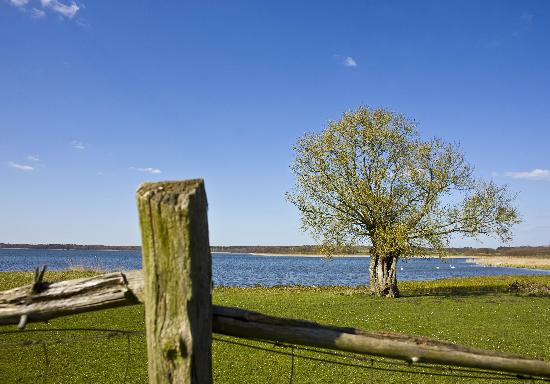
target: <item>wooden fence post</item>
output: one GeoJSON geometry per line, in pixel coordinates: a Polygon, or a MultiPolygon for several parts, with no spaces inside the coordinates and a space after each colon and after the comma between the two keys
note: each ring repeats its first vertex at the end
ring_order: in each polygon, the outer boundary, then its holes
{"type": "Polygon", "coordinates": [[[208,235],[207,212],[207,201],[203,180],[188,180],[179,182],[144,183],[137,191],[137,201],[142,240],[142,252],[144,279],[145,320],[147,340],[149,380],[150,384],[171,383],[186,383],[199,384],[212,382],[211,363],[211,336],[212,324],[211,287],[211,258],[208,235]]]}

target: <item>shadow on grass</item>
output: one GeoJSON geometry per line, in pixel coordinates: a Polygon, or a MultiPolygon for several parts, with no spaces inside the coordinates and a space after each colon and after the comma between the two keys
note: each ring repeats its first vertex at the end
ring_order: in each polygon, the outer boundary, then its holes
{"type": "Polygon", "coordinates": [[[459,286],[455,287],[449,287],[419,288],[408,290],[401,290],[401,297],[414,297],[437,296],[442,296],[446,297],[451,296],[478,296],[490,294],[503,293],[507,293],[509,292],[506,287],[490,288],[479,288],[468,286],[459,286]]]}
{"type": "Polygon", "coordinates": [[[506,293],[519,296],[542,297],[550,297],[550,279],[543,277],[516,278],[505,277],[500,279],[470,279],[448,280],[442,280],[431,282],[403,282],[401,291],[402,297],[414,297],[437,296],[451,297],[478,296],[492,294],[499,294],[506,293]]]}

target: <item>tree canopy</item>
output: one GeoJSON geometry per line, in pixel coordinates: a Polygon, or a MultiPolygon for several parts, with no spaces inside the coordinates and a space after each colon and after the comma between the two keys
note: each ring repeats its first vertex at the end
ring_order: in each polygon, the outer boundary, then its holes
{"type": "Polygon", "coordinates": [[[481,235],[494,236],[504,241],[511,240],[513,225],[519,222],[518,213],[513,204],[514,199],[505,186],[477,179],[458,145],[447,143],[439,139],[424,140],[419,136],[415,122],[400,114],[381,108],[361,107],[354,111],[344,113],[340,120],[330,122],[322,132],[307,134],[299,139],[294,147],[295,159],[290,168],[296,177],[295,187],[286,197],[297,206],[302,216],[302,227],[324,246],[325,252],[329,254],[336,248],[346,245],[371,244],[371,256],[376,255],[383,259],[403,257],[422,254],[428,249],[442,254],[454,234],[475,238],[481,235]]]}

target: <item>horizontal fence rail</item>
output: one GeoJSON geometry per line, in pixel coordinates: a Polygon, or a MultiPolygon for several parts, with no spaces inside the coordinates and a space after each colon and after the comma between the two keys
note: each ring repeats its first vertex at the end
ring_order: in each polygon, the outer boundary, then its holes
{"type": "Polygon", "coordinates": [[[350,352],[402,360],[410,364],[429,363],[513,373],[519,378],[550,378],[550,362],[497,352],[475,349],[415,336],[322,325],[307,321],[276,317],[237,308],[211,305],[211,258],[208,231],[206,194],[203,179],[180,181],[143,184],[136,193],[142,243],[142,270],[104,274],[98,276],[52,283],[44,281],[45,269],[37,269],[31,285],[0,292],[0,325],[15,324],[22,330],[28,322],[43,321],[67,315],[143,303],[145,308],[145,333],[147,345],[148,374],[150,384],[171,383],[212,384],[211,346],[213,332],[246,339],[292,344],[350,352]]]}
{"type": "MultiPolygon", "coordinates": [[[[534,376],[550,378],[550,362],[514,355],[465,347],[454,344],[403,334],[367,331],[358,329],[328,326],[306,321],[271,316],[238,308],[212,305],[212,331],[216,333],[248,339],[282,342],[392,358],[414,363],[421,362],[482,369],[534,376]]],[[[99,276],[51,283],[42,282],[38,290],[35,284],[0,292],[0,325],[17,324],[24,315],[27,322],[37,322],[67,315],[136,304],[143,302],[144,279],[141,271],[130,271],[104,274],[99,276]]]]}

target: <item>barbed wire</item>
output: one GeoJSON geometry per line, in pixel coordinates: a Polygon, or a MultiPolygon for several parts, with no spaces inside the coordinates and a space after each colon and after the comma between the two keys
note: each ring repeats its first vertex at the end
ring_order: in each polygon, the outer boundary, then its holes
{"type": "MultiPolygon", "coordinates": [[[[507,377],[514,377],[515,379],[532,380],[532,377],[519,374],[514,374],[471,368],[465,368],[450,366],[442,366],[433,364],[421,363],[414,363],[414,366],[420,368],[420,367],[435,370],[456,372],[481,373],[507,377]]],[[[328,350],[316,349],[300,346],[298,348],[305,351],[340,357],[346,359],[352,359],[364,362],[380,362],[387,365],[402,366],[413,366],[412,362],[391,361],[372,358],[356,354],[348,354],[336,351],[328,350]]],[[[550,381],[549,379],[540,378],[539,381],[550,381]]]]}
{"type": "MultiPolygon", "coordinates": [[[[322,363],[403,374],[476,379],[513,381],[550,382],[550,379],[529,376],[467,368],[434,365],[423,363],[412,363],[395,361],[355,354],[276,342],[254,339],[247,343],[229,336],[212,335],[213,341],[234,345],[241,347],[268,352],[291,357],[291,364],[289,370],[289,384],[292,384],[295,377],[295,363],[297,358],[322,363]],[[260,343],[265,345],[251,344],[253,343],[260,343]]],[[[43,383],[47,383],[50,376],[51,357],[48,351],[48,346],[59,344],[73,344],[82,342],[125,337],[126,341],[126,360],[122,382],[127,382],[129,375],[131,360],[131,336],[144,336],[146,332],[139,330],[116,329],[106,328],[49,328],[46,329],[6,330],[0,331],[0,336],[49,333],[54,332],[80,332],[86,335],[66,337],[54,339],[27,339],[15,341],[0,341],[0,347],[22,347],[41,346],[44,358],[44,368],[42,376],[43,383]]]]}
{"type": "Polygon", "coordinates": [[[0,335],[15,334],[36,333],[59,332],[67,331],[68,332],[102,332],[106,333],[105,335],[83,336],[76,338],[73,337],[64,339],[44,340],[35,340],[29,339],[13,342],[0,342],[0,345],[8,347],[13,346],[31,346],[37,344],[71,344],[83,341],[88,341],[100,339],[104,339],[135,335],[145,335],[145,331],[103,328],[50,328],[46,329],[36,329],[14,330],[0,331],[0,335]]]}
{"type": "Polygon", "coordinates": [[[373,358],[367,358],[360,356],[305,347],[289,344],[268,342],[264,340],[256,340],[254,341],[273,345],[271,347],[291,348],[291,352],[288,352],[219,337],[213,337],[213,340],[248,348],[283,355],[290,356],[292,359],[290,374],[291,382],[294,375],[294,359],[297,357],[312,361],[372,370],[433,376],[465,378],[476,379],[521,381],[528,380],[533,382],[537,381],[550,382],[548,379],[529,376],[464,368],[444,367],[426,364],[389,361],[373,358]],[[322,354],[340,358],[363,361],[368,361],[370,365],[338,361],[338,360],[315,357],[302,354],[296,354],[295,350],[300,350],[305,352],[322,354]],[[384,367],[383,365],[406,367],[402,369],[384,367]],[[416,368],[421,369],[434,370],[431,372],[418,371],[416,368]]]}
{"type": "Polygon", "coordinates": [[[77,344],[83,342],[96,341],[102,339],[110,339],[118,337],[125,337],[127,341],[126,346],[126,361],[124,370],[123,383],[128,381],[129,372],[131,360],[131,336],[144,336],[146,332],[137,330],[114,329],[108,328],[50,328],[46,329],[5,330],[0,331],[0,336],[11,335],[34,334],[56,332],[76,332],[105,333],[100,335],[74,337],[68,338],[60,338],[51,340],[39,339],[27,339],[18,341],[0,342],[0,348],[19,347],[24,347],[41,346],[44,357],[44,367],[42,375],[42,381],[46,384],[50,375],[50,360],[47,345],[71,344],[77,344]]]}
{"type": "Polygon", "coordinates": [[[45,359],[45,364],[46,368],[44,371],[44,383],[47,383],[48,378],[48,374],[50,366],[50,362],[49,361],[47,348],[46,344],[43,343],[42,345],[45,359]]]}

